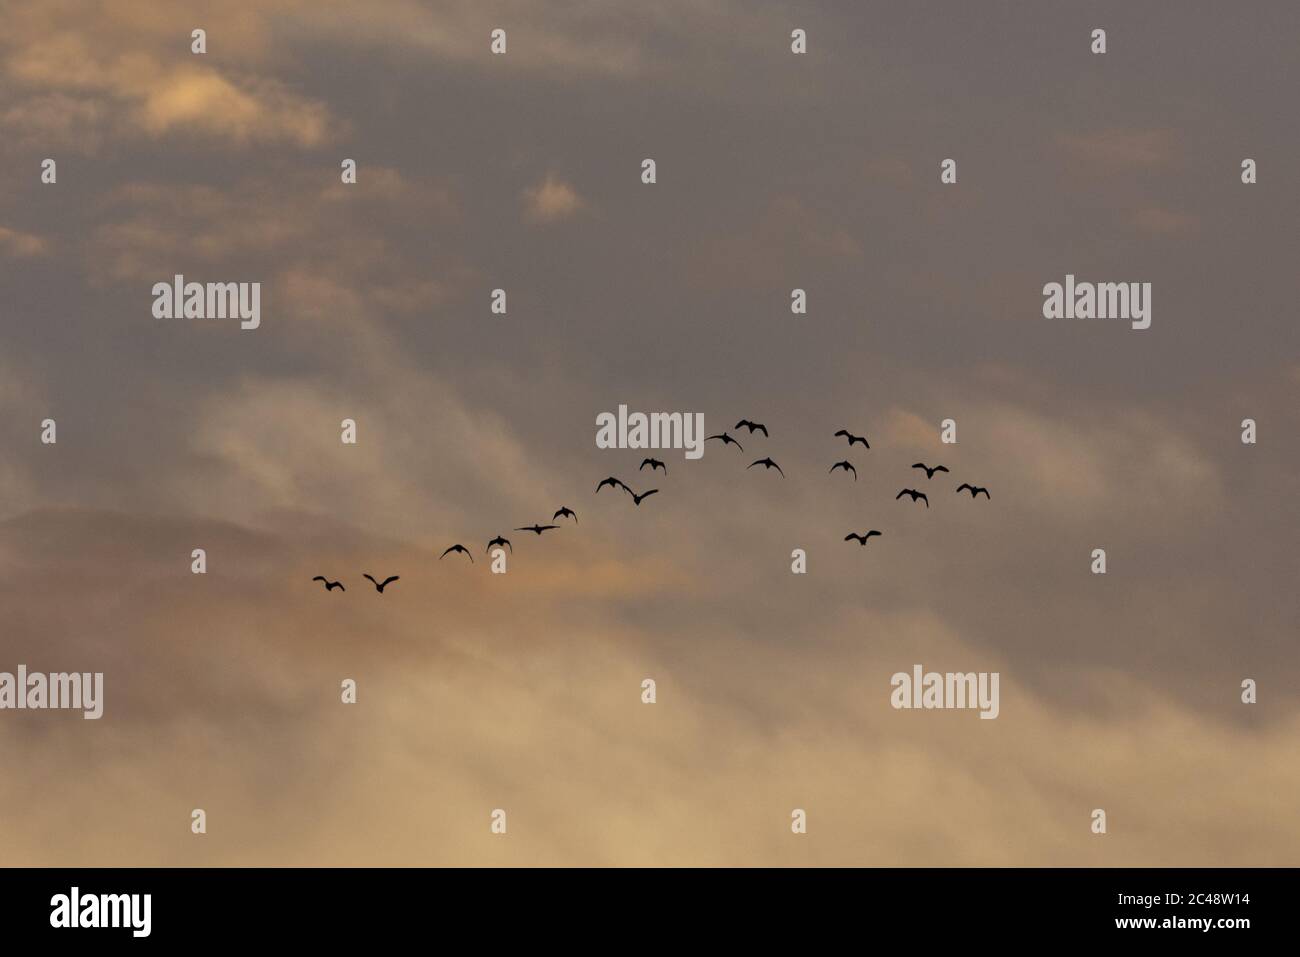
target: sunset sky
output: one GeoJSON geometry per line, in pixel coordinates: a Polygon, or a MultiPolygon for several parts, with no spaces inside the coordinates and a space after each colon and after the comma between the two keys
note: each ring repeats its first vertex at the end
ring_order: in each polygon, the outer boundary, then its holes
{"type": "Polygon", "coordinates": [[[1296,331],[1298,5],[1150,4],[699,2],[12,2],[0,3],[0,670],[104,672],[104,718],[63,711],[0,711],[0,865],[1300,865],[1300,662],[1297,597],[1300,339],[1296,331]],[[710,434],[750,417],[771,430],[692,460],[666,449],[667,475],[636,471],[644,453],[595,447],[596,415],[618,409],[702,412],[710,434]],[[199,281],[261,281],[262,324],[153,318],[151,287],[178,274],[199,281]],[[892,709],[890,675],[925,669],[1001,673],[1000,715],[892,709]],[[1152,284],[1152,323],[1044,319],[1042,287],[1065,278],[1152,284]],[[490,574],[484,544],[499,532],[515,543],[507,575],[490,574]],[[564,505],[580,520],[542,537],[516,531],[564,505]],[[608,474],[661,492],[642,503],[594,485],[608,474]],[[870,452],[832,437],[841,427],[870,437],[870,452]],[[402,576],[381,597],[361,574],[402,576]],[[862,549],[842,537],[871,527],[885,532],[862,549]],[[989,488],[988,501],[951,492],[963,480],[989,488]],[[493,288],[508,290],[508,315],[488,312],[493,288]],[[932,508],[893,498],[928,485],[932,508]],[[489,833],[492,809],[508,811],[508,835],[489,833]],[[808,290],[808,315],[790,314],[794,287],[808,290]],[[207,550],[208,574],[191,575],[191,549],[207,550]],[[791,809],[807,810],[808,834],[791,834],[791,809]],[[958,443],[939,444],[944,418],[958,421],[958,443]],[[1092,809],[1107,810],[1108,834],[1090,833],[1092,809]],[[1242,679],[1258,681],[1258,704],[1240,702],[1242,679]],[[808,574],[791,574],[792,549],[807,550],[808,574]],[[1258,184],[1240,182],[1244,157],[1258,161],[1258,184]],[[207,811],[208,833],[191,834],[191,809],[207,811]],[[357,421],[357,445],[340,443],[342,419],[357,421]],[[192,29],[207,30],[207,54],[190,53],[192,29]],[[790,53],[793,28],[807,30],[808,53],[790,53]],[[357,680],[357,704],[340,703],[342,679],[357,680]],[[952,157],[959,182],[940,184],[940,161],[952,157]],[[745,465],[770,454],[787,477],[745,465]],[[1108,52],[1090,53],[1092,29],[1107,30],[1108,52]],[[39,441],[44,418],[57,420],[57,445],[39,441]],[[339,182],[344,158],[357,160],[357,184],[339,182]],[[496,27],[508,31],[506,55],[488,50],[496,27]],[[57,160],[57,184],[40,182],[44,158],[57,160]],[[657,681],[658,703],[640,703],[645,677],[657,681]],[[1258,421],[1258,444],[1240,441],[1246,417],[1258,421]],[[657,183],[641,183],[643,158],[657,160],[657,183]],[[917,460],[951,468],[927,483],[917,460]],[[860,480],[826,469],[847,456],[860,480]],[[458,541],[476,558],[437,557],[458,541]]]}

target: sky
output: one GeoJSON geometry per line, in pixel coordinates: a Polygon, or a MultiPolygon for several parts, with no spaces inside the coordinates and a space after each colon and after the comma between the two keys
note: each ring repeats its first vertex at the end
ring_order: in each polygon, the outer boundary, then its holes
{"type": "Polygon", "coordinates": [[[0,670],[104,672],[105,714],[0,710],[0,863],[13,865],[1188,866],[1300,864],[1300,654],[1296,649],[1297,412],[1295,90],[1300,7],[1277,1],[1230,14],[1220,5],[695,2],[75,3],[0,4],[0,670]],[[637,470],[644,452],[596,447],[596,416],[618,410],[702,412],[710,434],[748,417],[769,428],[692,461],[665,449],[666,474],[637,470]],[[1152,326],[1043,318],[1043,287],[1065,278],[1152,284],[1152,326]],[[1000,673],[1000,714],[892,708],[890,676],[919,663],[928,670],[1000,673]],[[154,318],[152,288],[173,277],[261,284],[262,324],[154,318]],[[579,519],[541,537],[514,531],[566,505],[579,519]],[[595,483],[609,475],[661,491],[640,505],[595,483]],[[507,574],[491,574],[484,544],[499,532],[513,541],[507,574]],[[894,498],[904,486],[929,491],[931,508],[894,498]],[[884,532],[862,549],[842,536],[871,527],[884,532]],[[870,451],[833,437],[841,427],[870,438],[870,451]],[[361,575],[402,576],[380,596],[361,575]],[[953,494],[963,480],[989,488],[989,499],[953,494]],[[793,288],[807,290],[808,314],[791,314],[793,288]],[[494,288],[507,290],[507,315],[489,311],[494,288]],[[786,474],[744,468],[770,454],[786,474]],[[206,550],[207,574],[191,574],[192,549],[206,550]],[[357,422],[357,444],[339,441],[343,418],[357,422]],[[943,159],[957,160],[957,183],[940,183],[943,159]],[[507,811],[507,834],[490,832],[492,810],[507,811]],[[806,30],[807,53],[791,53],[791,30],[806,30]],[[826,469],[847,456],[859,478],[826,469]],[[926,481],[916,461],[950,468],[926,481]]]}

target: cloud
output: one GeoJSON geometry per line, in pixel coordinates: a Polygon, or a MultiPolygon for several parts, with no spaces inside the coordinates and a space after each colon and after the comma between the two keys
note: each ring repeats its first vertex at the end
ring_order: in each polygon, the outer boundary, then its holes
{"type": "Polygon", "coordinates": [[[799,269],[800,264],[842,267],[862,259],[864,252],[862,245],[850,231],[834,221],[832,214],[815,210],[799,199],[789,195],[777,195],[766,203],[756,221],[749,221],[735,231],[717,232],[696,242],[687,269],[696,281],[708,285],[740,286],[751,287],[755,281],[780,287],[784,276],[799,269]]]}
{"type": "Polygon", "coordinates": [[[1131,221],[1133,226],[1141,232],[1160,237],[1186,236],[1196,232],[1199,227],[1199,218],[1193,215],[1158,207],[1145,207],[1134,213],[1131,221]]]}
{"type": "Polygon", "coordinates": [[[1022,476],[1022,491],[1047,509],[1067,508],[1073,512],[1139,513],[1160,507],[1173,519],[1176,513],[1213,508],[1224,491],[1217,467],[1186,438],[1176,423],[1131,410],[1117,410],[1063,418],[1036,414],[1025,408],[995,403],[990,407],[985,421],[987,448],[998,450],[1004,474],[1022,476]]]}
{"type": "Polygon", "coordinates": [[[461,219],[459,199],[445,182],[411,180],[386,167],[362,165],[357,185],[341,185],[336,172],[326,168],[304,177],[298,169],[247,177],[224,189],[200,185],[177,186],[131,181],[104,194],[95,211],[97,221],[84,248],[90,274],[98,284],[153,284],[179,272],[197,274],[203,282],[250,271],[263,283],[276,316],[342,327],[354,335],[364,320],[374,320],[378,314],[415,314],[443,304],[472,278],[475,272],[451,245],[432,268],[424,261],[425,246],[403,241],[407,231],[450,233],[461,219]]]}
{"type": "Polygon", "coordinates": [[[884,183],[895,190],[911,190],[917,186],[919,178],[911,165],[901,157],[889,155],[877,155],[862,164],[862,174],[867,181],[884,183]]]}
{"type": "Polygon", "coordinates": [[[525,208],[525,218],[536,223],[550,223],[570,218],[584,208],[586,204],[571,185],[558,178],[554,173],[548,173],[541,182],[524,190],[522,196],[525,208]]]}
{"type": "MultiPolygon", "coordinates": [[[[1018,680],[1017,664],[968,647],[955,630],[928,612],[856,612],[793,645],[693,630],[669,642],[651,622],[613,615],[605,601],[630,594],[551,574],[521,589],[512,582],[546,566],[520,549],[506,577],[466,563],[451,565],[367,535],[323,553],[305,524],[257,532],[234,525],[59,509],[5,523],[1,597],[17,626],[8,630],[7,663],[50,668],[49,637],[60,639],[59,665],[105,671],[105,717],[93,724],[62,713],[10,713],[0,732],[9,763],[34,779],[69,782],[33,804],[22,789],[0,789],[0,832],[11,864],[465,864],[830,865],[1282,865],[1293,863],[1300,832],[1286,798],[1300,783],[1300,769],[1271,758],[1300,731],[1300,717],[1291,703],[1258,728],[1228,723],[1223,704],[1179,705],[1136,678],[1088,668],[1060,678],[1099,702],[1087,715],[1068,714],[1018,680]],[[1001,671],[1001,717],[983,722],[971,712],[907,712],[889,708],[889,675],[919,660],[927,667],[1001,671]],[[359,577],[368,565],[403,576],[381,599],[359,577]],[[209,575],[188,574],[188,544],[209,546],[209,575]],[[508,810],[510,838],[493,842],[487,816],[496,806],[508,810]],[[309,578],[325,566],[350,588],[326,595],[309,578]],[[207,810],[210,833],[198,840],[187,832],[191,807],[207,810]],[[1107,809],[1111,833],[1099,839],[1087,829],[1094,806],[1107,809]],[[788,833],[794,806],[810,815],[807,839],[788,833]],[[38,587],[54,566],[64,572],[54,602],[38,587]],[[343,677],[358,681],[358,704],[338,700],[343,677]],[[639,702],[645,676],[658,681],[658,704],[639,702]],[[87,789],[102,796],[89,810],[77,802],[87,789]],[[82,560],[69,567],[64,549],[75,541],[82,560]],[[78,806],[83,826],[70,833],[65,822],[78,806]]],[[[650,601],[699,600],[669,585],[650,601]]]]}
{"type": "Polygon", "coordinates": [[[1169,163],[1174,157],[1178,141],[1172,130],[1109,129],[1087,133],[1058,133],[1055,140],[1056,147],[1072,159],[1076,159],[1090,166],[1114,169],[1136,169],[1157,167],[1169,163]]]}
{"type": "Polygon", "coordinates": [[[42,237],[29,233],[13,229],[0,225],[0,251],[7,255],[17,258],[27,258],[47,255],[50,251],[50,243],[42,237]]]}
{"type": "Polygon", "coordinates": [[[565,77],[630,79],[652,76],[668,82],[683,82],[682,70],[697,64],[707,35],[723,30],[732,45],[758,52],[770,49],[770,37],[788,37],[789,27],[781,11],[729,0],[703,5],[685,0],[665,0],[651,7],[638,8],[633,14],[617,4],[565,3],[543,10],[527,0],[510,0],[487,7],[475,0],[446,0],[433,6],[408,0],[395,0],[376,10],[309,3],[294,3],[279,12],[281,20],[292,21],[298,34],[324,43],[391,53],[404,50],[410,55],[485,72],[508,70],[565,77]],[[507,32],[507,53],[494,57],[489,49],[491,31],[500,28],[507,32]]]}
{"type": "Polygon", "coordinates": [[[884,433],[888,440],[892,444],[914,449],[920,452],[933,449],[938,434],[939,424],[928,422],[918,414],[897,408],[889,409],[884,426],[884,433]]]}
{"type": "Polygon", "coordinates": [[[159,136],[175,128],[199,130],[241,145],[247,142],[283,139],[307,147],[319,145],[326,139],[329,119],[325,106],[296,96],[278,83],[266,80],[246,81],[243,86],[210,70],[187,69],[173,71],[168,75],[151,79],[139,95],[138,120],[148,132],[159,136]]]}
{"type": "Polygon", "coordinates": [[[304,147],[318,146],[342,129],[322,102],[299,94],[271,73],[273,60],[259,60],[262,10],[250,17],[212,5],[206,16],[153,4],[126,3],[89,7],[53,2],[22,10],[8,19],[5,39],[0,42],[0,69],[15,90],[35,91],[43,108],[17,99],[0,109],[0,122],[28,142],[48,134],[65,143],[85,125],[92,140],[108,135],[121,140],[138,131],[157,137],[176,133],[200,136],[206,148],[278,142],[304,147]],[[191,54],[190,33],[195,17],[204,19],[212,46],[224,53],[191,54]]]}
{"type": "Polygon", "coordinates": [[[99,102],[64,93],[31,95],[0,110],[0,127],[11,141],[28,150],[36,149],[91,154],[98,152],[105,137],[108,120],[106,106],[99,102]]]}
{"type": "Polygon", "coordinates": [[[477,503],[491,503],[496,512],[507,511],[527,493],[517,484],[517,475],[528,474],[534,491],[553,486],[543,462],[533,461],[501,420],[487,411],[473,411],[448,383],[409,367],[394,353],[355,356],[363,365],[360,375],[382,377],[388,388],[368,395],[321,381],[247,378],[234,390],[210,397],[198,408],[190,445],[191,465],[158,496],[188,511],[241,517],[250,522],[269,509],[296,509],[334,516],[336,520],[400,537],[419,529],[443,529],[442,535],[461,536],[465,513],[477,503]],[[357,446],[341,443],[341,421],[347,417],[357,422],[357,446]],[[435,487],[475,490],[471,498],[452,498],[435,487]]]}

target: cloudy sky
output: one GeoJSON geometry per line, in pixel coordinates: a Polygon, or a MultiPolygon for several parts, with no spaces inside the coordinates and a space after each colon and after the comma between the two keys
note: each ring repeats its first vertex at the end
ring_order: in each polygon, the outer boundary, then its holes
{"type": "Polygon", "coordinates": [[[1300,355],[1295,328],[1297,7],[1277,1],[1231,15],[1218,4],[852,3],[700,2],[0,3],[0,671],[104,671],[105,714],[0,711],[0,862],[9,864],[1300,865],[1300,660],[1295,593],[1300,355]],[[692,462],[668,451],[668,475],[636,475],[640,453],[595,448],[595,415],[618,408],[703,412],[710,433],[750,416],[771,431],[692,462]],[[151,286],[178,273],[202,281],[261,281],[262,327],[153,318],[151,286]],[[1041,289],[1065,277],[1152,283],[1152,326],[1043,319],[1041,289]],[[891,674],[926,669],[1001,673],[1001,716],[890,708],[891,674]],[[928,509],[893,499],[916,461],[941,462],[928,509]],[[511,532],[564,506],[580,521],[540,539],[511,532]],[[662,491],[639,507],[594,483],[610,474],[662,491]],[[482,548],[498,532],[517,543],[506,575],[490,575],[482,548]],[[469,545],[478,562],[437,558],[453,541],[469,545]],[[870,452],[832,438],[841,427],[870,437],[870,452]],[[950,491],[963,480],[992,490],[975,503],[950,491]],[[870,527],[885,532],[862,550],[841,537],[870,527]],[[402,575],[381,597],[360,575],[402,575]],[[808,316],[790,315],[792,288],[808,290],[808,316]],[[743,467],[770,453],[788,477],[743,467]],[[489,834],[492,809],[508,811],[508,835],[489,834]],[[324,594],[312,575],[344,579],[348,591],[324,594]],[[861,480],[825,470],[849,453],[861,480]],[[1259,704],[1240,703],[1242,679],[1259,681],[1259,704]],[[957,445],[938,443],[943,418],[958,421],[957,445]],[[808,574],[790,574],[791,549],[807,550],[808,574]],[[808,834],[790,834],[791,809],[807,810],[808,834]],[[508,315],[488,312],[496,287],[508,290],[508,315]],[[1241,444],[1244,417],[1258,420],[1259,444],[1241,444]],[[1259,183],[1241,184],[1242,158],[1258,161],[1259,183]],[[207,811],[208,834],[190,834],[191,809],[207,811]],[[339,702],[342,679],[358,681],[358,704],[339,702]],[[358,161],[357,185],[339,182],[344,157],[358,161]],[[341,419],[358,422],[357,445],[340,443],[341,419]],[[1108,834],[1090,833],[1092,809],[1108,811],[1108,834]],[[189,573],[195,547],[207,549],[208,574],[189,573]],[[946,157],[958,160],[958,184],[938,181],[946,157]],[[57,420],[57,445],[40,443],[42,419],[57,420]],[[790,54],[795,27],[808,31],[808,54],[790,54]],[[1088,571],[1095,547],[1109,556],[1105,577],[1088,571]],[[658,183],[640,183],[643,158],[657,160],[658,183]],[[643,678],[657,680],[658,703],[640,703],[643,678]],[[1107,54],[1089,52],[1095,27],[1107,29],[1107,54]],[[506,55],[488,51],[496,27],[508,31],[506,55]],[[189,52],[194,28],[207,30],[207,54],[189,52]],[[39,181],[45,157],[57,159],[57,184],[39,181]]]}

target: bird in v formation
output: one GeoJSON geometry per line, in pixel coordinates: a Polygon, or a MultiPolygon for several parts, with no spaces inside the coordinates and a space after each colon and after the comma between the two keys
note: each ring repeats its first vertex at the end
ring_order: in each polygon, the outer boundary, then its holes
{"type": "MultiPolygon", "coordinates": [[[[640,506],[644,500],[659,493],[660,489],[654,488],[638,493],[620,479],[610,476],[598,482],[595,491],[598,495],[604,487],[620,489],[629,494],[635,506],[640,506]]],[[[770,433],[765,424],[742,418],[734,427],[738,431],[746,428],[749,434],[761,433],[766,439],[770,433]]],[[[866,436],[855,434],[846,428],[834,432],[834,437],[846,439],[848,445],[861,444],[867,449],[872,448],[866,436]]],[[[895,496],[896,500],[908,497],[914,503],[921,501],[929,508],[930,502],[928,494],[915,488],[904,488],[895,496]]],[[[855,541],[863,547],[871,537],[880,537],[883,533],[877,529],[871,529],[864,533],[851,532],[843,538],[845,542],[855,541]]],[[[766,471],[775,469],[784,479],[785,471],[770,455],[749,463],[746,470],[762,465],[766,471]]],[[[946,466],[916,462],[910,468],[924,470],[928,482],[937,474],[951,472],[946,466]]],[[[991,497],[986,487],[964,482],[956,488],[957,494],[967,490],[973,500],[982,494],[987,498],[991,497]]],[[[666,476],[668,469],[664,462],[653,457],[645,457],[637,470],[662,471],[666,476]]],[[[533,532],[540,538],[544,532],[561,529],[561,524],[536,524],[514,528],[515,530],[533,532]]],[[[849,460],[840,460],[830,466],[829,474],[839,470],[852,474],[855,482],[859,479],[857,468],[849,460]]],[[[462,543],[454,543],[441,553],[439,561],[451,554],[462,554],[474,564],[473,555],[462,543]]],[[[724,445],[734,445],[743,452],[742,444],[726,431],[708,436],[704,441],[719,440],[724,445]]],[[[371,581],[379,594],[383,594],[386,587],[400,579],[396,574],[381,581],[366,573],[362,576],[371,581]]],[[[557,522],[562,518],[578,523],[576,511],[562,505],[552,516],[552,522],[557,522]]],[[[335,590],[347,591],[343,583],[318,575],[311,580],[321,582],[327,592],[335,590]]],[[[513,543],[499,534],[487,543],[486,552],[503,545],[513,553],[513,543]]]]}

